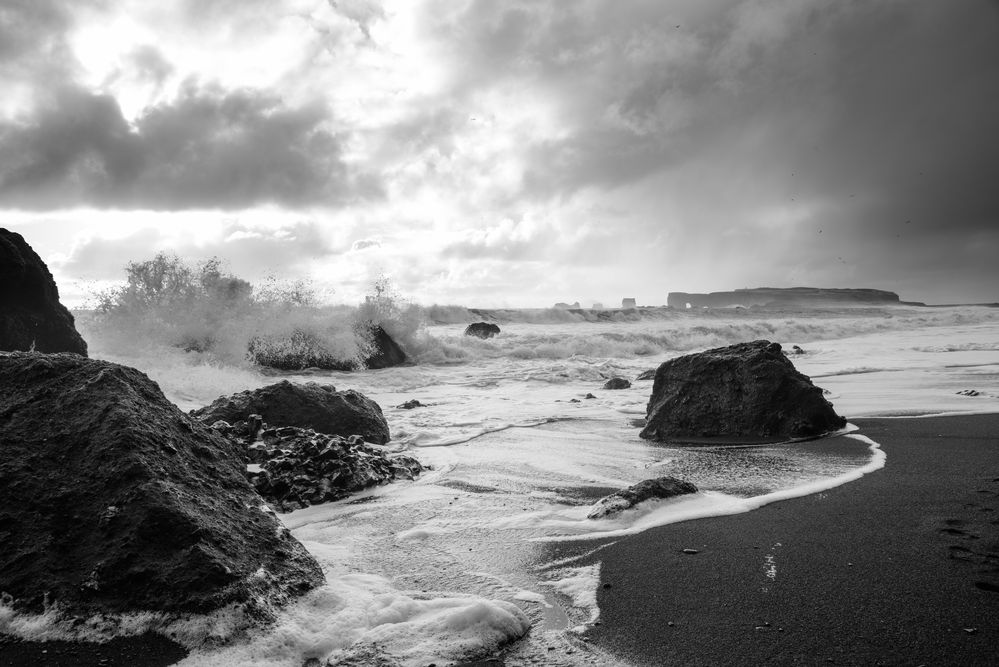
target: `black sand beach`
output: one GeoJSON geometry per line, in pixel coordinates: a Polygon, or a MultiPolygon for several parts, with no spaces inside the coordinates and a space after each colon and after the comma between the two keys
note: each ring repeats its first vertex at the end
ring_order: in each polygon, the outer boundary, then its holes
{"type": "MultiPolygon", "coordinates": [[[[638,665],[772,665],[795,664],[912,665],[986,665],[999,663],[999,414],[936,418],[855,420],[864,434],[881,444],[888,456],[888,466],[859,480],[820,494],[777,503],[749,513],[675,524],[621,540],[598,552],[605,587],[599,591],[601,622],[588,635],[597,646],[638,665]]],[[[182,656],[156,653],[179,648],[142,639],[103,646],[0,641],[0,665],[166,665],[182,656]]]]}
{"type": "Polygon", "coordinates": [[[589,634],[593,643],[637,665],[755,665],[772,664],[933,665],[999,665],[999,414],[936,418],[855,420],[861,432],[881,444],[887,455],[887,466],[854,482],[817,495],[776,503],[749,513],[670,525],[622,540],[600,552],[602,582],[611,586],[598,591],[602,622],[589,634]]]}

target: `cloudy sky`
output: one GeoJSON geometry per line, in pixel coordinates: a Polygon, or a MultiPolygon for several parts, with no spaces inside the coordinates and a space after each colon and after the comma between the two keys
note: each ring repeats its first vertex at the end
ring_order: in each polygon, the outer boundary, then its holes
{"type": "Polygon", "coordinates": [[[0,225],[21,232],[50,265],[66,301],[78,304],[88,288],[121,278],[123,264],[167,250],[195,260],[218,256],[245,278],[310,276],[348,303],[360,299],[378,276],[387,275],[403,295],[418,301],[486,306],[545,306],[557,301],[664,304],[667,292],[796,285],[882,288],[928,302],[999,301],[999,3],[995,0],[181,0],[0,0],[0,225]]]}

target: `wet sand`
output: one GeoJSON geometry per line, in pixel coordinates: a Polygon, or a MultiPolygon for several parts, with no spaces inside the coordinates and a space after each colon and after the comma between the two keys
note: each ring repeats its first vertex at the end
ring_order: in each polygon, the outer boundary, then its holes
{"type": "Polygon", "coordinates": [[[588,635],[593,644],[636,665],[780,665],[795,664],[978,665],[999,664],[999,414],[952,417],[854,420],[861,432],[879,443],[887,454],[887,467],[848,484],[820,494],[776,503],[749,513],[674,524],[620,540],[600,551],[602,587],[599,592],[600,622],[588,635]]]}

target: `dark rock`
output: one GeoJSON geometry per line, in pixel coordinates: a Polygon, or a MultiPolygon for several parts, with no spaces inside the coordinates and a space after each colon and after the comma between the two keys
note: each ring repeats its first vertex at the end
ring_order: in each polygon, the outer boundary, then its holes
{"type": "Polygon", "coordinates": [[[636,381],[654,380],[656,369],[649,369],[641,373],[636,377],[636,381]]]}
{"type": "Polygon", "coordinates": [[[971,389],[963,390],[956,392],[957,395],[960,395],[972,397],[976,397],[981,395],[981,392],[971,389]]]}
{"type": "Polygon", "coordinates": [[[587,393],[584,397],[584,399],[596,399],[596,396],[591,393],[587,393]]]}
{"type": "Polygon", "coordinates": [[[608,380],[603,386],[604,389],[611,390],[627,389],[631,387],[631,382],[625,378],[615,377],[608,380]]]}
{"type": "Polygon", "coordinates": [[[87,356],[87,344],[76,330],[73,315],[60,303],[58,289],[48,268],[21,235],[0,227],[0,350],[23,351],[31,350],[48,353],[69,352],[87,356]]]}
{"type": "Polygon", "coordinates": [[[793,345],[792,348],[792,354],[797,355],[801,355],[805,354],[805,352],[801,347],[797,345],[793,345]]]}
{"type": "Polygon", "coordinates": [[[16,605],[37,611],[49,603],[58,602],[66,612],[83,614],[148,610],[171,612],[207,612],[231,604],[241,605],[250,616],[269,616],[273,607],[322,583],[321,567],[269,511],[247,481],[241,448],[197,423],[167,401],[156,384],[134,369],[70,354],[0,353],[0,543],[0,590],[13,595],[16,605]]]}
{"type": "Polygon", "coordinates": [[[364,360],[364,365],[369,369],[382,369],[407,363],[407,356],[401,348],[380,325],[372,325],[370,329],[373,341],[373,352],[364,360]]]}
{"type": "Polygon", "coordinates": [[[647,424],[640,437],[655,440],[680,440],[691,438],[723,436],[767,440],[815,436],[842,428],[846,420],[837,415],[819,388],[813,385],[808,377],[798,372],[777,343],[762,340],[714,349],[669,360],[658,367],[647,411],[647,424]]]}
{"type": "Polygon", "coordinates": [[[588,519],[597,519],[621,512],[649,499],[664,499],[697,492],[697,488],[691,483],[671,477],[663,477],[655,479],[644,480],[632,486],[607,496],[598,501],[588,515],[588,519]]]}
{"type": "MultiPolygon", "coordinates": [[[[381,446],[367,444],[361,437],[344,437],[318,433],[313,430],[293,427],[265,428],[261,434],[265,441],[252,444],[246,449],[252,463],[260,463],[261,471],[246,474],[259,494],[280,511],[290,511],[317,504],[339,500],[366,488],[399,479],[413,479],[423,471],[422,465],[410,456],[388,452],[381,446]]],[[[231,436],[234,444],[239,445],[238,437],[234,432],[231,436]]]]}
{"type": "Polygon", "coordinates": [[[259,414],[267,424],[314,429],[321,433],[345,436],[358,434],[370,442],[384,444],[390,440],[389,428],[378,404],[353,390],[336,391],[335,387],[312,382],[299,384],[285,380],[256,390],[250,390],[217,399],[208,406],[190,412],[203,423],[210,424],[220,419],[232,423],[247,419],[253,414],[259,414]]]}
{"type": "Polygon", "coordinates": [[[395,407],[400,409],[404,409],[408,410],[413,409],[419,407],[425,407],[421,402],[415,399],[412,399],[401,404],[395,407]]]}
{"type": "Polygon", "coordinates": [[[348,371],[357,370],[357,361],[353,359],[342,359],[329,350],[319,336],[314,333],[300,329],[295,329],[289,334],[262,335],[251,338],[248,344],[247,358],[257,365],[272,369],[287,371],[299,371],[311,368],[317,368],[325,370],[348,371]]]}
{"type": "Polygon", "coordinates": [[[464,335],[469,336],[475,336],[483,339],[487,339],[499,334],[501,332],[499,326],[493,323],[481,322],[476,322],[467,326],[464,332],[464,335]]]}

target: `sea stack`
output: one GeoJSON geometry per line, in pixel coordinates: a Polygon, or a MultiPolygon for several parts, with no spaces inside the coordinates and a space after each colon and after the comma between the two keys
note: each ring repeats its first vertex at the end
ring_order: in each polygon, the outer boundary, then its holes
{"type": "Polygon", "coordinates": [[[705,351],[666,361],[657,369],[647,411],[647,423],[640,436],[649,440],[670,441],[722,437],[768,441],[817,436],[842,428],[846,424],[808,377],[798,372],[777,344],[763,339],[705,351]]]}
{"type": "Polygon", "coordinates": [[[0,349],[9,351],[68,352],[87,356],[87,345],[76,329],[73,316],[59,300],[58,288],[46,265],[20,234],[0,228],[0,349]]]}

